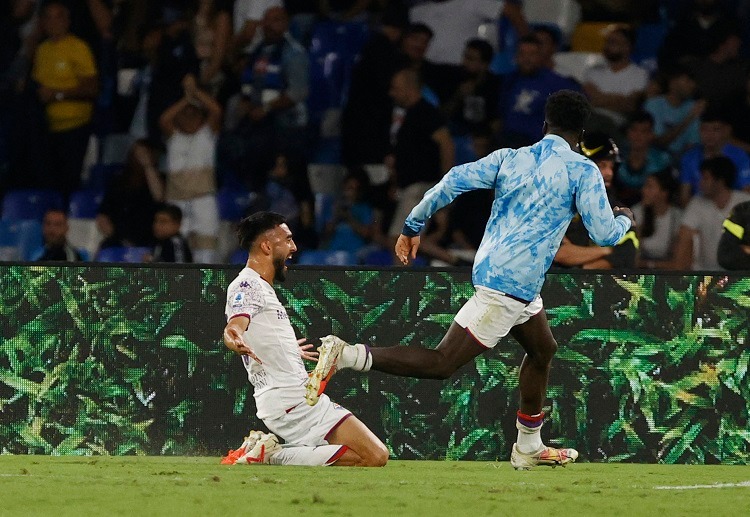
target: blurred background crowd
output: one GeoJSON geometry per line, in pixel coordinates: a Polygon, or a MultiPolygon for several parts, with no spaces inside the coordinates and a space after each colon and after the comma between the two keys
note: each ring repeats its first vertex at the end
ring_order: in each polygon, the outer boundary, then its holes
{"type": "MultiPolygon", "coordinates": [[[[592,247],[584,228],[574,219],[556,260],[556,266],[589,268],[750,269],[750,231],[745,239],[744,203],[750,199],[750,6],[746,0],[11,0],[0,5],[0,260],[78,260],[243,263],[247,255],[237,248],[233,225],[256,210],[273,210],[287,216],[300,250],[295,258],[302,264],[391,264],[393,243],[410,208],[453,166],[481,158],[496,148],[525,146],[541,139],[544,102],[553,91],[570,88],[586,93],[595,109],[580,150],[598,164],[613,205],[634,207],[639,229],[613,248],[592,247]]],[[[489,216],[493,192],[479,191],[466,194],[434,216],[424,234],[418,264],[470,265],[489,216]]]]}

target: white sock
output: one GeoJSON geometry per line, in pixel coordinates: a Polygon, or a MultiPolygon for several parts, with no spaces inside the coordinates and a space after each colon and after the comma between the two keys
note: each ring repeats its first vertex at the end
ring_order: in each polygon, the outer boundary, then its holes
{"type": "Polygon", "coordinates": [[[519,451],[524,454],[529,454],[537,452],[544,447],[541,437],[541,425],[534,427],[529,427],[517,421],[516,424],[518,431],[516,446],[519,451]]]}
{"type": "Polygon", "coordinates": [[[343,349],[337,365],[337,369],[350,368],[356,371],[360,371],[365,372],[369,371],[372,365],[372,356],[368,346],[363,344],[354,344],[356,345],[346,346],[343,349]]]}
{"type": "Polygon", "coordinates": [[[283,465],[312,466],[327,466],[335,462],[345,446],[340,445],[306,446],[299,446],[284,444],[281,449],[268,459],[270,464],[283,465]]]}

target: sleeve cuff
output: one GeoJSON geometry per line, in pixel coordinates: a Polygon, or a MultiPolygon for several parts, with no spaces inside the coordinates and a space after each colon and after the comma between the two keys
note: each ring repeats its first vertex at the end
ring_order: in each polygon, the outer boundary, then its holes
{"type": "Polygon", "coordinates": [[[414,230],[405,223],[401,232],[404,235],[408,237],[415,237],[419,235],[419,231],[414,230]]]}

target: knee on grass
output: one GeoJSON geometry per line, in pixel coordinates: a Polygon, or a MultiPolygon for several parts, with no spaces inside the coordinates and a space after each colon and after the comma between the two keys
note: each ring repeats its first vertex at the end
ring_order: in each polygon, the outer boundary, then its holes
{"type": "Polygon", "coordinates": [[[361,466],[368,467],[381,467],[385,466],[389,458],[389,451],[382,443],[377,446],[369,449],[361,456],[362,461],[361,466]]]}

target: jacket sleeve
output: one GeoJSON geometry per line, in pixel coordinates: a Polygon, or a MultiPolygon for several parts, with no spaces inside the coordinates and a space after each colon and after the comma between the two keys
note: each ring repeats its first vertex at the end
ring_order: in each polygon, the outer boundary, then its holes
{"type": "Polygon", "coordinates": [[[477,161],[470,163],[453,167],[444,176],[435,186],[426,192],[423,198],[412,210],[406,220],[401,234],[411,237],[418,235],[423,228],[426,222],[435,212],[449,204],[461,193],[479,189],[491,189],[495,188],[500,167],[507,150],[500,149],[477,161]]]}
{"type": "Polygon", "coordinates": [[[603,180],[594,163],[583,163],[580,165],[588,170],[582,171],[576,195],[576,207],[593,242],[600,246],[613,246],[620,242],[630,228],[631,224],[629,218],[623,215],[615,217],[609,204],[603,180]]]}

